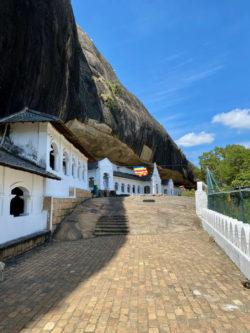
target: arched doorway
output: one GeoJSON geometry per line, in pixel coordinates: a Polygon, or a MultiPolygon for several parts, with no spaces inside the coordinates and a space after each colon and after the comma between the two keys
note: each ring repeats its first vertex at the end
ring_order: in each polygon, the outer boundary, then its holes
{"type": "Polygon", "coordinates": [[[104,173],[103,178],[103,182],[104,190],[108,190],[109,188],[109,174],[108,173],[104,173]]]}
{"type": "Polygon", "coordinates": [[[12,215],[15,217],[17,217],[28,213],[28,208],[27,201],[29,197],[29,191],[22,187],[14,187],[11,192],[12,198],[10,202],[10,215],[12,215]]]}
{"type": "Polygon", "coordinates": [[[144,194],[150,194],[150,186],[145,186],[144,189],[144,194]]]}
{"type": "Polygon", "coordinates": [[[51,169],[57,171],[58,169],[58,149],[55,143],[52,143],[51,145],[50,152],[50,156],[49,161],[51,169]]]}
{"type": "Polygon", "coordinates": [[[67,152],[65,151],[64,150],[63,157],[63,166],[62,164],[63,173],[64,175],[68,175],[69,173],[69,156],[67,152]]]}

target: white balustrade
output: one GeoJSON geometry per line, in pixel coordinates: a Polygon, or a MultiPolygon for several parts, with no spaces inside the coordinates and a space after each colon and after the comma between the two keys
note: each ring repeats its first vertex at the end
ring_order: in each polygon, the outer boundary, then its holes
{"type": "Polygon", "coordinates": [[[206,186],[202,183],[197,183],[196,200],[196,211],[197,215],[201,218],[203,227],[208,233],[214,237],[215,241],[225,252],[238,267],[247,278],[250,279],[250,225],[208,209],[207,206],[207,199],[206,186]]]}

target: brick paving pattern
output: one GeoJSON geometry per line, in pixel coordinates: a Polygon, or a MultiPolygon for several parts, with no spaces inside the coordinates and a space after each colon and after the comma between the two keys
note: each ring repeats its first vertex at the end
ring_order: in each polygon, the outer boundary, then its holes
{"type": "Polygon", "coordinates": [[[208,241],[208,235],[199,228],[187,229],[161,234],[137,234],[122,236],[107,236],[72,242],[53,242],[23,255],[7,263],[6,278],[0,285],[0,332],[8,333],[23,332],[51,332],[55,333],[66,332],[151,332],[250,332],[250,290],[243,288],[240,281],[245,278],[230,260],[216,244],[208,241]]]}

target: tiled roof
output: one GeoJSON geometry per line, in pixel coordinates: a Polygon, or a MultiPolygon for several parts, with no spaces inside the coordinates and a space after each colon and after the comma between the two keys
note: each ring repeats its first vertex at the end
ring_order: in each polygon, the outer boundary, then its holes
{"type": "Polygon", "coordinates": [[[139,176],[126,173],[125,173],[118,171],[114,171],[113,174],[116,177],[118,177],[130,179],[140,181],[150,181],[152,177],[152,174],[146,175],[148,176],[139,177],[139,176]]]}
{"type": "Polygon", "coordinates": [[[0,165],[12,168],[39,175],[48,178],[59,180],[62,179],[51,173],[31,162],[25,159],[18,156],[14,155],[11,153],[2,148],[0,148],[0,165]]]}
{"type": "Polygon", "coordinates": [[[0,123],[5,123],[24,122],[49,122],[58,121],[59,119],[58,117],[44,113],[40,112],[27,108],[25,108],[25,109],[17,113],[15,113],[11,115],[4,118],[0,119],[0,123]]]}

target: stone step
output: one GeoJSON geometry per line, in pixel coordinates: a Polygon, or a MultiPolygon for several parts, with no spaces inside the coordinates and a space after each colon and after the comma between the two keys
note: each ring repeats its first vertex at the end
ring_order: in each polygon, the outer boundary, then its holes
{"type": "Polygon", "coordinates": [[[129,233],[128,221],[128,217],[125,215],[102,215],[97,222],[94,234],[95,236],[120,235],[125,235],[129,233]]]}
{"type": "Polygon", "coordinates": [[[113,235],[127,235],[128,233],[128,231],[111,232],[99,231],[97,232],[95,232],[94,235],[97,236],[113,235]]]}
{"type": "Polygon", "coordinates": [[[107,218],[100,218],[97,220],[102,221],[108,220],[117,221],[127,221],[130,219],[114,219],[110,217],[105,217],[107,218]]]}
{"type": "Polygon", "coordinates": [[[120,222],[106,221],[99,221],[95,224],[98,225],[105,225],[109,224],[116,225],[126,225],[130,223],[126,222],[120,222]]]}
{"type": "Polygon", "coordinates": [[[98,231],[108,231],[106,232],[111,231],[129,231],[129,228],[115,228],[109,227],[111,228],[97,228],[96,227],[95,232],[98,231]]]}

